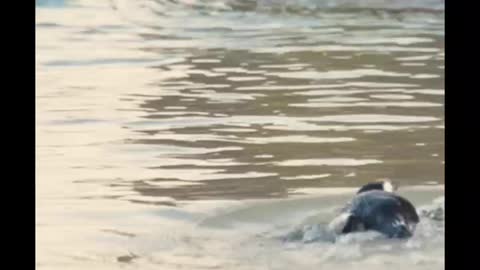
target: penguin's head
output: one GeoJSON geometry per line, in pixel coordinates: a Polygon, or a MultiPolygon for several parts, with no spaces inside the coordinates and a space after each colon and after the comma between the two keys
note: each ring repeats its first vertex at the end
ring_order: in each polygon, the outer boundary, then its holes
{"type": "Polygon", "coordinates": [[[388,179],[383,179],[376,182],[372,182],[365,185],[361,187],[357,194],[368,191],[375,190],[379,190],[387,192],[394,192],[397,190],[397,186],[392,183],[393,182],[388,179]]]}

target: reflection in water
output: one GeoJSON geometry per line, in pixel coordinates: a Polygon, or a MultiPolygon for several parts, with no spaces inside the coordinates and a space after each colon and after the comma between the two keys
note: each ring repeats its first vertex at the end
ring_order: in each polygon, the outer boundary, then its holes
{"type": "MultiPolygon", "coordinates": [[[[418,185],[438,186],[444,184],[444,23],[443,0],[387,1],[323,1],[213,0],[137,1],[115,0],[107,1],[74,0],[68,1],[37,1],[36,21],[37,203],[37,240],[42,246],[37,264],[41,268],[118,269],[118,262],[129,264],[148,261],[143,267],[194,268],[265,269],[272,257],[265,253],[260,259],[246,251],[239,256],[254,261],[254,266],[239,263],[234,254],[224,253],[216,257],[201,257],[200,248],[186,248],[208,243],[212,250],[221,250],[220,235],[209,240],[204,234],[189,240],[190,227],[202,217],[257,199],[285,199],[322,190],[356,187],[374,179],[388,177],[403,186],[418,185]],[[160,234],[154,239],[164,244],[154,244],[144,237],[153,231],[160,234]],[[167,229],[176,231],[173,240],[164,235],[167,229]],[[136,251],[125,239],[138,239],[136,251]]],[[[308,264],[299,262],[295,254],[277,268],[309,268],[308,264]]],[[[264,211],[278,214],[277,218],[286,214],[280,201],[264,211]]],[[[440,251],[434,251],[432,267],[441,267],[440,251]]],[[[339,197],[323,207],[326,212],[341,201],[339,197]]],[[[320,210],[316,204],[307,204],[307,212],[320,210]]],[[[366,268],[375,265],[370,256],[366,268]]],[[[393,268],[401,266],[393,259],[393,268]]],[[[236,228],[246,234],[249,229],[236,228]]],[[[345,263],[337,269],[349,268],[345,263]]],[[[252,252],[261,252],[257,246],[252,252]]]]}

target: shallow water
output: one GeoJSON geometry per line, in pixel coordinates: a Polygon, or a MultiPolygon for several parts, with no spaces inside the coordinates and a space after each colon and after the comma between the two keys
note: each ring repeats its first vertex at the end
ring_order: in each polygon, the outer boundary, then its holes
{"type": "Polygon", "coordinates": [[[443,222],[425,220],[415,237],[405,242],[390,242],[363,234],[332,243],[327,241],[281,241],[284,237],[296,229],[326,223],[351,196],[356,187],[375,179],[386,177],[398,182],[401,192],[418,206],[427,206],[443,194],[444,172],[444,22],[443,1],[312,1],[214,1],[187,0],[167,1],[131,1],[37,0],[36,19],[36,201],[37,265],[38,269],[110,269],[127,268],[150,269],[314,269],[393,268],[438,269],[444,265],[443,222]]]}

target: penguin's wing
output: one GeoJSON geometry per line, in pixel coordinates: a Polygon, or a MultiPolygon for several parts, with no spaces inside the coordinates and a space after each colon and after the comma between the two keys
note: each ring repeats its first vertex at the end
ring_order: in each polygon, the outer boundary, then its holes
{"type": "Polygon", "coordinates": [[[328,228],[329,230],[335,232],[336,234],[340,234],[344,232],[343,231],[349,220],[351,216],[351,213],[347,212],[343,212],[345,213],[342,213],[332,220],[328,226],[328,228]]]}
{"type": "Polygon", "coordinates": [[[350,215],[343,229],[342,233],[358,232],[367,230],[366,229],[366,227],[363,221],[358,217],[354,215],[350,215]]]}
{"type": "Polygon", "coordinates": [[[338,216],[330,223],[328,227],[329,229],[337,234],[341,234],[346,233],[357,231],[363,231],[365,230],[365,226],[361,219],[350,212],[344,212],[338,216]]]}

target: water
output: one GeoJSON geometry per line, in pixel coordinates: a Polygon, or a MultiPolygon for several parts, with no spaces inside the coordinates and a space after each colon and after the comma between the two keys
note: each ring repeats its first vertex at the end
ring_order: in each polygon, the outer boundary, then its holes
{"type": "Polygon", "coordinates": [[[443,221],[424,217],[415,237],[407,241],[387,241],[368,234],[353,235],[333,243],[322,238],[322,227],[353,194],[356,187],[375,179],[387,177],[400,184],[400,191],[418,207],[433,207],[435,199],[443,196],[444,172],[444,20],[443,1],[340,1],[252,1],[148,0],[130,1],[45,0],[36,2],[36,214],[37,268],[42,269],[304,269],[385,269],[439,269],[444,267],[443,221]],[[285,241],[285,237],[297,231],[301,237],[294,241],[285,241]]]}

